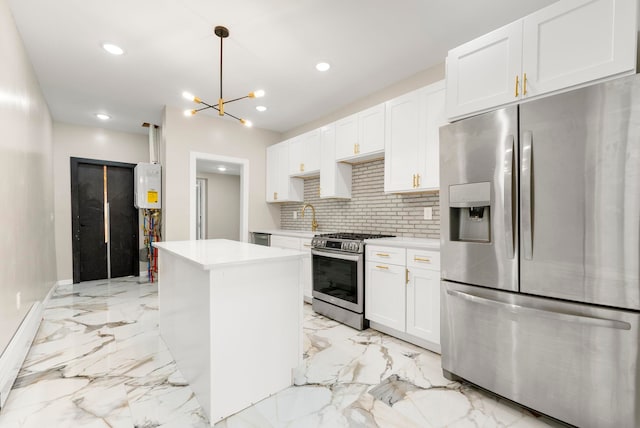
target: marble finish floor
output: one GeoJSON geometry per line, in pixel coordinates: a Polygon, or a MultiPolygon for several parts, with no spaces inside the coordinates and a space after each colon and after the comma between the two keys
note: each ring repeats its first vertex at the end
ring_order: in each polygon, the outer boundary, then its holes
{"type": "MultiPolygon", "coordinates": [[[[201,408],[188,385],[182,377],[158,331],[157,287],[153,284],[140,284],[136,278],[59,286],[45,309],[43,322],[5,406],[0,412],[0,428],[81,427],[167,427],[184,428],[209,426],[201,408]]],[[[216,424],[215,428],[325,427],[388,428],[465,427],[544,427],[557,424],[469,386],[443,379],[438,355],[373,330],[360,332],[313,313],[309,305],[305,305],[305,352],[303,365],[295,370],[296,384],[216,424]]]]}

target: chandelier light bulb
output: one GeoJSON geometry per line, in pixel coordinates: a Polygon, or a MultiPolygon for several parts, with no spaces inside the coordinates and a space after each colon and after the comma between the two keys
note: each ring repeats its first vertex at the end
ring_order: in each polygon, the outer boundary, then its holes
{"type": "Polygon", "coordinates": [[[188,117],[192,116],[196,114],[196,110],[195,110],[188,109],[184,111],[184,115],[188,117]]]}
{"type": "Polygon", "coordinates": [[[190,101],[193,101],[194,97],[195,99],[194,95],[186,91],[185,90],[182,94],[183,98],[184,98],[190,101]]]}
{"type": "Polygon", "coordinates": [[[250,93],[249,96],[249,97],[254,98],[260,98],[265,96],[265,91],[263,90],[257,90],[255,91],[250,93]]]}
{"type": "Polygon", "coordinates": [[[243,119],[240,119],[240,122],[246,127],[252,127],[253,125],[251,121],[243,119]]]}

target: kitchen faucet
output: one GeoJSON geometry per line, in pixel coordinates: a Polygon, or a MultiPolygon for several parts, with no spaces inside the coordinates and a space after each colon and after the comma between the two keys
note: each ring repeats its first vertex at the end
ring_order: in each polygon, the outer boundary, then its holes
{"type": "Polygon", "coordinates": [[[306,203],[302,208],[301,216],[304,218],[304,213],[306,208],[309,207],[312,209],[312,216],[311,231],[315,232],[317,230],[318,226],[317,219],[316,221],[315,209],[313,205],[309,203],[306,203]]]}

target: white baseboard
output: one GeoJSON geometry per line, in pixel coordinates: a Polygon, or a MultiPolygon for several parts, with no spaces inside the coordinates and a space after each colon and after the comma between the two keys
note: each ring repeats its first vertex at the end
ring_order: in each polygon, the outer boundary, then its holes
{"type": "Polygon", "coordinates": [[[2,409],[10,391],[38,330],[42,316],[43,306],[40,302],[36,302],[32,306],[9,343],[0,357],[0,409],[2,409]]]}
{"type": "Polygon", "coordinates": [[[55,284],[56,286],[61,285],[69,285],[73,284],[73,280],[71,279],[65,279],[63,280],[58,280],[55,284]]]}

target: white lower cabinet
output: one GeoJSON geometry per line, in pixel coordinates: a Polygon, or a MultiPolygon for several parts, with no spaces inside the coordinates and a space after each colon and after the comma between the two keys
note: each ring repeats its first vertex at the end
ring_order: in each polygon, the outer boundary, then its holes
{"type": "Polygon", "coordinates": [[[366,263],[365,281],[366,285],[365,300],[365,310],[366,318],[370,320],[384,325],[397,330],[405,330],[405,294],[406,290],[405,285],[405,267],[403,266],[389,264],[370,261],[366,263]]]}
{"type": "Polygon", "coordinates": [[[372,328],[440,353],[440,285],[439,252],[423,250],[367,245],[366,250],[365,295],[365,316],[370,322],[372,328]],[[385,258],[390,259],[386,263],[385,258]]]}
{"type": "Polygon", "coordinates": [[[303,289],[304,300],[311,303],[312,299],[312,282],[311,259],[311,239],[277,235],[272,234],[271,239],[271,246],[280,248],[291,249],[301,251],[306,253],[302,260],[302,268],[300,271],[300,282],[302,283],[303,289]]]}
{"type": "Polygon", "coordinates": [[[312,301],[312,278],[311,255],[311,238],[300,238],[300,251],[304,252],[305,256],[303,259],[301,273],[301,280],[303,287],[304,300],[309,303],[313,302],[312,301]]]}

